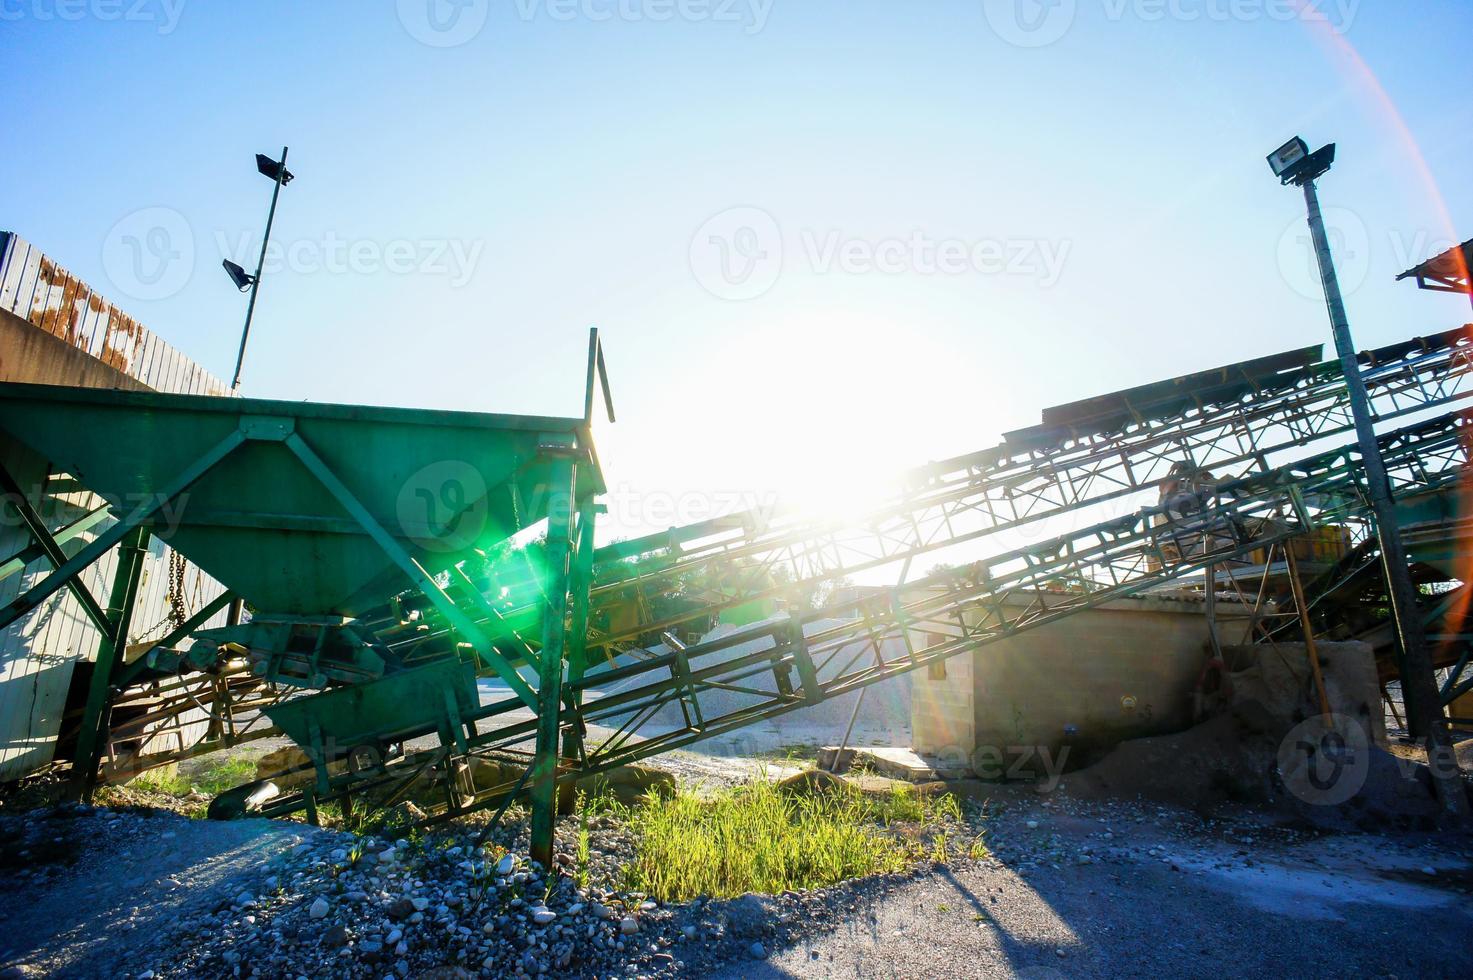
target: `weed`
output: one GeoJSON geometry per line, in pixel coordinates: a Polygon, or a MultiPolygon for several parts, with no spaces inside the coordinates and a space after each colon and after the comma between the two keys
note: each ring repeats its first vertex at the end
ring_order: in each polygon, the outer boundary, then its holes
{"type": "Polygon", "coordinates": [[[577,834],[575,874],[577,886],[582,890],[588,887],[590,871],[591,841],[589,822],[589,796],[585,793],[580,792],[577,797],[576,805],[578,817],[578,830],[577,834]]]}

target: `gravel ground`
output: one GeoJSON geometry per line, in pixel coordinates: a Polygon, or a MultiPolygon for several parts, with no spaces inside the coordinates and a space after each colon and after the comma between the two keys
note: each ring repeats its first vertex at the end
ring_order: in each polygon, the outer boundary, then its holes
{"type": "Polygon", "coordinates": [[[718,977],[1118,977],[1122,976],[1473,977],[1473,903],[1473,841],[1467,836],[1324,834],[1282,828],[1251,810],[1208,821],[1186,811],[1135,803],[1081,803],[1055,795],[1047,805],[1013,796],[988,824],[997,851],[993,859],[929,868],[906,882],[860,882],[835,892],[826,915],[764,962],[720,969],[718,977]]]}
{"type": "MultiPolygon", "coordinates": [[[[411,977],[545,975],[775,977],[779,976],[916,977],[1158,975],[1473,976],[1469,890],[1473,885],[1473,840],[1465,836],[1326,834],[1288,827],[1263,812],[1245,809],[1213,817],[1143,802],[1088,801],[973,783],[962,785],[973,830],[984,831],[992,854],[804,893],[662,907],[619,889],[619,869],[634,844],[616,818],[601,818],[586,889],[569,877],[570,854],[550,874],[525,862],[525,824],[509,823],[478,850],[463,829],[409,841],[378,840],[280,822],[207,823],[160,811],[59,808],[0,814],[0,977],[411,977]],[[1429,929],[1447,938],[1428,943],[1429,929]]],[[[751,764],[711,763],[689,752],[668,761],[683,777],[729,782],[751,772],[751,764]]],[[[562,826],[559,846],[573,846],[572,826],[562,826]]]]}

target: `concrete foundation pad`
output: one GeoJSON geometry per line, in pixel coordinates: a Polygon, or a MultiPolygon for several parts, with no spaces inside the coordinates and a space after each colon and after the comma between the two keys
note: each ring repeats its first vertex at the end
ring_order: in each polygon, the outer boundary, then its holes
{"type": "Polygon", "coordinates": [[[836,745],[820,748],[818,755],[818,767],[832,771],[846,771],[858,765],[884,776],[913,783],[923,783],[946,779],[966,778],[972,776],[970,770],[948,765],[936,757],[922,755],[907,747],[846,747],[841,751],[836,745]]]}

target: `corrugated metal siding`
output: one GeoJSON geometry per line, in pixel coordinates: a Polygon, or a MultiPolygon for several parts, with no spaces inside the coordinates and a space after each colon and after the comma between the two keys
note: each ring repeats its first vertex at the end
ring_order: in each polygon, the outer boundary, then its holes
{"type": "Polygon", "coordinates": [[[178,393],[229,396],[229,385],[210,374],[19,236],[9,232],[0,232],[0,306],[156,390],[178,393]]]}
{"type": "MultiPolygon", "coordinates": [[[[0,231],[0,306],[153,389],[178,393],[228,395],[228,386],[138,323],[20,237],[0,231]]],[[[77,602],[63,589],[26,617],[0,633],[0,781],[18,778],[51,762],[74,666],[80,660],[94,660],[100,636],[77,602]]],[[[50,527],[63,526],[102,502],[89,493],[54,495],[39,492],[46,481],[45,463],[23,447],[0,444],[6,465],[38,506],[50,527]]],[[[129,643],[158,639],[169,630],[169,547],[155,538],[146,557],[129,643]]],[[[192,611],[219,595],[224,588],[189,564],[185,572],[187,610],[192,611]]],[[[0,582],[0,604],[7,603],[50,572],[50,563],[37,559],[21,573],[0,582]]],[[[115,552],[91,566],[81,578],[100,603],[107,604],[116,563],[115,552]]],[[[12,556],[31,543],[8,502],[0,526],[0,559],[12,556]]],[[[113,524],[109,518],[64,548],[70,555],[113,524]]],[[[186,740],[200,738],[207,723],[201,716],[182,733],[186,740]]],[[[177,734],[158,749],[179,749],[177,734]]],[[[223,625],[226,614],[222,611],[208,625],[223,625]]]]}

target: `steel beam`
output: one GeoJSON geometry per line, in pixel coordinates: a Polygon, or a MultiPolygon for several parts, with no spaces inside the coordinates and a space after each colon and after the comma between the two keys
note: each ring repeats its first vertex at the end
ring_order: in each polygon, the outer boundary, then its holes
{"type": "Polygon", "coordinates": [[[96,784],[97,771],[107,742],[111,687],[131,626],[148,538],[146,530],[135,526],[124,538],[119,549],[107,614],[107,628],[102,631],[93,668],[73,759],[68,791],[70,799],[89,801],[96,784]]]}
{"type": "Polygon", "coordinates": [[[17,597],[0,611],[0,629],[5,628],[36,607],[61,588],[66,587],[79,573],[120,543],[127,535],[147,522],[166,504],[181,494],[227,456],[246,441],[246,435],[237,428],[183,470],[148,502],[121,516],[116,524],[59,566],[42,581],[17,597]]]}
{"type": "Polygon", "coordinates": [[[413,586],[420,589],[520,698],[530,707],[536,708],[537,700],[532,691],[499,654],[482,630],[435,581],[433,577],[390,535],[323,460],[295,431],[283,440],[288,448],[343,507],[405,575],[413,586]]]}
{"type": "Polygon", "coordinates": [[[544,545],[548,579],[545,594],[542,645],[539,655],[539,676],[535,756],[532,775],[531,858],[549,870],[552,866],[553,839],[556,808],[556,775],[559,744],[563,666],[569,602],[569,561],[575,511],[574,491],[577,466],[571,454],[553,455],[549,483],[550,492],[548,530],[544,545]]]}

